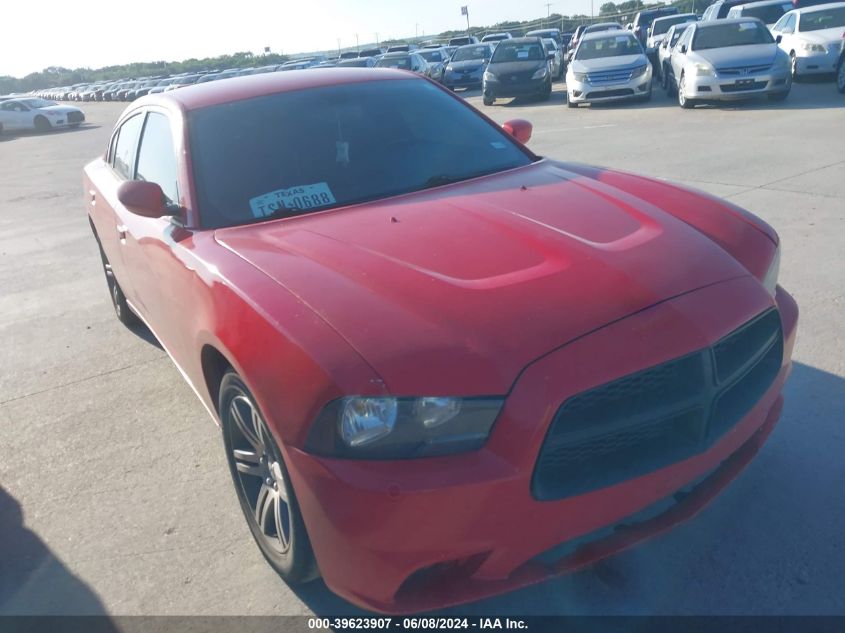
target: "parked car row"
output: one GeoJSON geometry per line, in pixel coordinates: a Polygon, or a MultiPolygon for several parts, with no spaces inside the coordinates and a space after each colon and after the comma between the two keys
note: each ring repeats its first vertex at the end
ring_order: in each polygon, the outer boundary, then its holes
{"type": "Polygon", "coordinates": [[[581,25],[571,34],[553,28],[530,31],[522,38],[507,32],[487,33],[481,40],[471,35],[456,37],[447,42],[395,43],[391,46],[344,52],[333,58],[317,54],[274,65],[76,85],[40,91],[34,95],[48,99],[79,101],[126,101],[195,84],[251,74],[281,71],[343,67],[376,67],[402,69],[418,73],[451,88],[481,88],[485,105],[491,105],[497,97],[532,96],[549,98],[553,81],[566,78],[568,106],[612,100],[650,100],[653,78],[670,94],[677,94],[680,107],[690,107],[701,101],[739,99],[763,94],[776,101],[787,98],[793,82],[808,74],[835,73],[839,90],[845,92],[845,70],[841,61],[845,26],[845,3],[814,0],[715,0],[699,18],[696,13],[680,13],[675,6],[651,7],[637,12],[631,23],[603,22],[581,25]]]}

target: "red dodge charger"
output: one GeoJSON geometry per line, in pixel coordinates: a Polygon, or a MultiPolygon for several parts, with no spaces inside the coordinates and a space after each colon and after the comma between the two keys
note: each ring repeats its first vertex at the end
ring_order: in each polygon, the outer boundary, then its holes
{"type": "Polygon", "coordinates": [[[86,206],[117,315],[127,325],[138,318],[149,327],[220,427],[236,493],[255,542],[274,569],[291,584],[322,576],[331,589],[359,606],[388,613],[418,612],[476,599],[573,571],[661,532],[696,513],[735,477],[765,441],[779,417],[796,331],[798,306],[778,284],[779,238],[770,226],[733,204],[667,182],[535,155],[526,146],[532,127],[520,119],[500,126],[430,80],[393,70],[338,69],[260,75],[209,83],[138,100],[121,115],[105,153],[85,167],[86,206]]]}

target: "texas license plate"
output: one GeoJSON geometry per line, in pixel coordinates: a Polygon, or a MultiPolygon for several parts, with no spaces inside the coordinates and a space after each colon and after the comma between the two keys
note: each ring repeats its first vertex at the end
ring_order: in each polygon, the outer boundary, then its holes
{"type": "Polygon", "coordinates": [[[745,86],[753,84],[755,80],[750,78],[748,79],[740,79],[736,80],[735,85],[740,86],[745,86]]]}

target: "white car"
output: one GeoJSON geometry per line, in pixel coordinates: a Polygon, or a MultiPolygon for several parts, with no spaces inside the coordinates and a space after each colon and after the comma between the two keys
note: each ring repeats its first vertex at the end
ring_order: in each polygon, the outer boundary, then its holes
{"type": "Polygon", "coordinates": [[[586,34],[581,37],[566,74],[567,102],[568,107],[576,107],[582,103],[588,103],[632,99],[646,101],[650,99],[652,94],[652,67],[639,41],[630,31],[614,30],[586,34]]]}
{"type": "Polygon", "coordinates": [[[793,10],[794,6],[791,0],[761,0],[734,6],[730,8],[726,17],[733,18],[753,17],[759,19],[763,22],[771,29],[774,24],[787,12],[793,10]]]}
{"type": "Polygon", "coordinates": [[[773,35],[780,38],[779,47],[790,56],[793,80],[808,74],[835,73],[841,41],[845,32],[845,1],[792,10],[783,15],[771,29],[773,35]]]}
{"type": "Polygon", "coordinates": [[[37,97],[21,97],[0,102],[0,132],[16,130],[30,130],[47,131],[55,128],[76,127],[86,120],[84,114],[79,108],[62,105],[37,97]]]}

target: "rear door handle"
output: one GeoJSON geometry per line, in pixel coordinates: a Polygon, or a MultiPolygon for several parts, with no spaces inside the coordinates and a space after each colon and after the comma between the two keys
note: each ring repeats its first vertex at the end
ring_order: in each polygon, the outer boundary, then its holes
{"type": "Polygon", "coordinates": [[[127,227],[124,225],[118,225],[116,228],[119,240],[123,243],[125,243],[127,231],[127,227]]]}
{"type": "Polygon", "coordinates": [[[96,190],[92,189],[91,188],[88,192],[90,196],[90,205],[95,207],[96,203],[96,190]]]}

